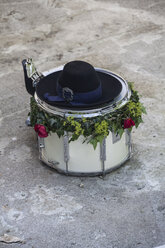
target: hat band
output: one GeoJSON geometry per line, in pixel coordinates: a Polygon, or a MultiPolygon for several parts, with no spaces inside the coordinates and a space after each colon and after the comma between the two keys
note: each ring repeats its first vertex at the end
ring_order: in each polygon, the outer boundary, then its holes
{"type": "Polygon", "coordinates": [[[46,100],[56,102],[68,102],[72,105],[86,105],[90,103],[96,102],[97,100],[101,98],[102,94],[102,88],[100,83],[99,87],[92,91],[80,93],[74,93],[73,90],[70,89],[65,87],[66,88],[62,88],[60,84],[58,82],[56,88],[58,95],[59,96],[50,96],[50,94],[49,93],[45,93],[44,96],[46,100]]]}

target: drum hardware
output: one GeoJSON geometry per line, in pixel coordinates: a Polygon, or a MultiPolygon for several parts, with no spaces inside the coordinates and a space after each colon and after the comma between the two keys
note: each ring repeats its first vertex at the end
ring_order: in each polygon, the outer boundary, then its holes
{"type": "Polygon", "coordinates": [[[26,69],[28,78],[31,78],[32,79],[33,87],[36,87],[37,84],[43,76],[43,74],[42,74],[37,71],[31,58],[28,58],[26,61],[26,69]]]}
{"type": "Polygon", "coordinates": [[[128,147],[128,158],[131,158],[132,152],[131,136],[131,133],[127,128],[125,131],[125,136],[126,144],[128,147]]]}
{"type": "Polygon", "coordinates": [[[125,129],[125,144],[128,145],[130,144],[130,131],[127,129],[125,129]]]}
{"type": "Polygon", "coordinates": [[[56,165],[59,165],[60,163],[56,161],[48,160],[48,162],[51,166],[53,168],[56,168],[56,165]],[[53,166],[54,166],[55,167],[53,167],[53,166]]]}
{"type": "Polygon", "coordinates": [[[64,141],[64,160],[66,164],[66,172],[68,175],[68,168],[69,154],[69,139],[68,134],[65,130],[63,139],[64,141]]]}
{"type": "Polygon", "coordinates": [[[38,136],[38,141],[39,147],[40,149],[45,148],[45,145],[44,138],[42,138],[38,136]]]}
{"type": "Polygon", "coordinates": [[[105,166],[104,162],[106,159],[106,139],[105,137],[100,145],[100,158],[102,162],[102,175],[105,176],[105,166]]]}
{"type": "Polygon", "coordinates": [[[45,148],[45,145],[44,138],[42,138],[38,136],[38,144],[39,154],[39,158],[42,162],[43,158],[43,148],[45,148]]]}
{"type": "Polygon", "coordinates": [[[129,95],[129,91],[128,93],[124,98],[123,100],[128,101],[130,97],[129,95]]]}
{"type": "Polygon", "coordinates": [[[25,122],[26,126],[31,126],[31,122],[30,117],[29,115],[27,119],[25,122]]]}
{"type": "Polygon", "coordinates": [[[34,80],[32,77],[33,83],[33,87],[36,87],[37,84],[40,80],[40,76],[37,76],[39,77],[34,80]]]}
{"type": "Polygon", "coordinates": [[[114,144],[120,140],[121,138],[119,134],[114,132],[113,130],[112,135],[112,143],[114,144]]]}
{"type": "Polygon", "coordinates": [[[61,163],[56,161],[51,160],[47,160],[47,159],[40,150],[39,152],[39,159],[43,162],[50,166],[51,168],[56,169],[58,169],[55,167],[61,163]]]}

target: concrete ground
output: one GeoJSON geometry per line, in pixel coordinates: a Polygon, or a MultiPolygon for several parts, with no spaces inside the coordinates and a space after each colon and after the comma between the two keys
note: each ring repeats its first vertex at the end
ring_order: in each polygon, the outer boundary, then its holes
{"type": "Polygon", "coordinates": [[[0,248],[10,247],[15,248],[64,248],[150,248],[165,245],[165,136],[164,132],[165,124],[165,20],[164,14],[165,8],[165,0],[75,0],[71,1],[63,0],[0,0],[0,134],[0,236],[6,234],[20,238],[24,242],[7,244],[0,242],[0,248]],[[134,156],[120,169],[106,176],[104,180],[98,177],[89,178],[69,177],[57,173],[43,164],[39,161],[34,131],[24,125],[29,109],[29,96],[25,89],[21,60],[32,56],[39,71],[47,70],[75,59],[85,60],[97,67],[106,68],[119,74],[129,81],[134,81],[136,89],[140,92],[148,113],[144,118],[144,124],[133,132],[134,156]],[[85,185],[82,189],[79,184],[85,185]]]}

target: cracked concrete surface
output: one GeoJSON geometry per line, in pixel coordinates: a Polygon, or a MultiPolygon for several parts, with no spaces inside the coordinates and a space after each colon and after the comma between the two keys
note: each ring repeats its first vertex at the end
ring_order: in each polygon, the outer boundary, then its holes
{"type": "Polygon", "coordinates": [[[165,19],[164,14],[165,4],[164,0],[146,0],[142,1],[120,0],[75,0],[71,1],[61,0],[0,0],[0,124],[0,235],[6,234],[16,236],[25,241],[23,244],[7,244],[0,242],[0,248],[12,247],[35,248],[64,248],[101,248],[150,248],[165,245],[165,136],[164,132],[165,114],[165,45],[165,19]],[[28,57],[33,57],[36,65],[41,72],[60,65],[75,59],[81,59],[89,62],[95,66],[105,68],[120,74],[129,81],[134,81],[137,88],[147,109],[148,115],[144,117],[144,124],[133,132],[134,156],[120,169],[110,174],[103,180],[98,177],[90,178],[67,177],[58,173],[39,162],[34,131],[30,128],[26,127],[24,123],[29,110],[29,96],[25,90],[21,60],[28,57]],[[84,188],[79,187],[80,183],[84,183],[84,188]]]}

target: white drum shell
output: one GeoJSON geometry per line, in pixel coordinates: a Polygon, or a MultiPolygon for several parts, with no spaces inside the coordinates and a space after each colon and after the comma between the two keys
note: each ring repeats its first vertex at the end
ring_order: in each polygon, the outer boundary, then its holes
{"type": "Polygon", "coordinates": [[[122,136],[120,140],[114,141],[114,134],[110,133],[108,137],[105,140],[102,145],[98,144],[95,150],[91,144],[83,143],[83,137],[79,137],[79,139],[75,141],[68,143],[68,137],[63,137],[59,138],[56,133],[52,133],[46,138],[39,138],[39,143],[40,159],[44,162],[50,166],[63,173],[73,175],[99,175],[104,174],[113,170],[117,168],[123,164],[130,156],[131,150],[131,146],[130,133],[127,129],[122,136]]]}

